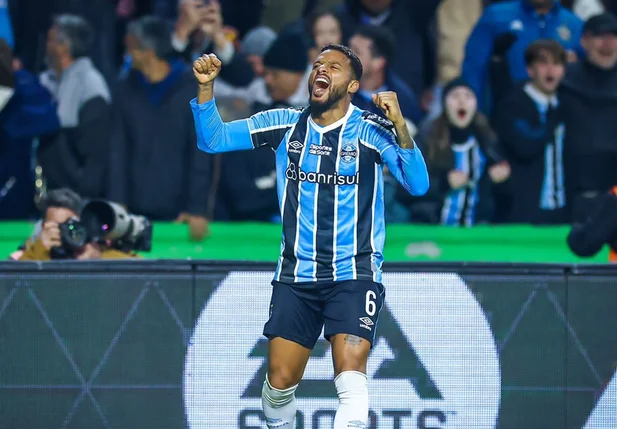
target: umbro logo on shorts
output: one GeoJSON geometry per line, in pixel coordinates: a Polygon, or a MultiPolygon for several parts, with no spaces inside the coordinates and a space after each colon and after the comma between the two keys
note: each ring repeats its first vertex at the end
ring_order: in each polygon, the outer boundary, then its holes
{"type": "Polygon", "coordinates": [[[369,326],[372,326],[374,324],[370,318],[366,317],[363,317],[359,319],[361,322],[369,326]]]}
{"type": "Polygon", "coordinates": [[[370,318],[366,317],[363,317],[359,318],[360,322],[360,327],[361,327],[370,331],[372,331],[372,330],[371,326],[374,325],[374,324],[370,318]]]}

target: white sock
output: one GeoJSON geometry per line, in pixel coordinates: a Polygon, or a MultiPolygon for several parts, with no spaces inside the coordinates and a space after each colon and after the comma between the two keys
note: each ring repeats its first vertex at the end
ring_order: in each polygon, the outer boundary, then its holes
{"type": "Polygon", "coordinates": [[[344,371],[337,376],[334,381],[339,399],[339,406],[335,416],[333,429],[365,429],[367,426],[369,410],[369,404],[367,380],[367,376],[361,372],[353,371],[344,371]]]}
{"type": "Polygon", "coordinates": [[[268,428],[272,428],[295,429],[296,403],[294,393],[298,385],[282,390],[277,389],[272,387],[266,375],[262,390],[262,406],[268,428]]]}

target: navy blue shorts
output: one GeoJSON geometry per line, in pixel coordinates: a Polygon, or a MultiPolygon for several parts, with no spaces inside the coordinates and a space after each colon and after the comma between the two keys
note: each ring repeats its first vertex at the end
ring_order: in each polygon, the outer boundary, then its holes
{"type": "Polygon", "coordinates": [[[280,337],[297,343],[309,349],[313,348],[324,327],[324,338],[329,341],[332,336],[338,334],[346,334],[355,335],[365,339],[373,345],[378,320],[385,298],[385,289],[381,284],[365,280],[351,280],[347,281],[311,283],[296,285],[274,281],[268,320],[264,327],[264,335],[269,339],[280,337]]]}

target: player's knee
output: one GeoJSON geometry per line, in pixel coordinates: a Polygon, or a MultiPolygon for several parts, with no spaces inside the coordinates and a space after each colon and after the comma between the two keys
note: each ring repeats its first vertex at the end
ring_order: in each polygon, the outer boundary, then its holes
{"type": "Polygon", "coordinates": [[[298,384],[301,378],[301,373],[300,375],[296,374],[290,369],[286,367],[280,366],[270,367],[267,375],[267,379],[272,387],[283,390],[289,388],[298,384]]]}
{"type": "Polygon", "coordinates": [[[349,358],[347,359],[343,358],[339,358],[334,365],[334,372],[336,377],[345,372],[355,372],[366,373],[366,362],[361,359],[357,359],[349,358]]]}
{"type": "Polygon", "coordinates": [[[343,371],[334,380],[338,396],[341,403],[352,403],[356,406],[368,407],[368,390],[367,377],[364,373],[356,371],[343,371]]]}
{"type": "Polygon", "coordinates": [[[270,380],[269,375],[266,375],[266,378],[263,384],[262,391],[262,400],[268,405],[273,408],[279,408],[289,403],[294,399],[294,395],[298,385],[296,384],[286,388],[278,388],[273,386],[270,380]]]}

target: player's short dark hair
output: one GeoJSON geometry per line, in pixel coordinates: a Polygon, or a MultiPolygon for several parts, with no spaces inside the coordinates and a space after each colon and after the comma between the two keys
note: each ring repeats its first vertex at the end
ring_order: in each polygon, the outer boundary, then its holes
{"type": "Polygon", "coordinates": [[[334,50],[343,53],[348,59],[350,63],[355,80],[360,80],[362,76],[363,72],[363,68],[362,64],[360,60],[354,52],[348,47],[343,45],[335,44],[328,44],[322,48],[321,52],[329,50],[334,50]]]}
{"type": "Polygon", "coordinates": [[[43,218],[46,214],[48,209],[52,207],[57,208],[66,208],[78,214],[80,213],[83,206],[83,199],[75,192],[68,188],[60,188],[48,192],[41,201],[39,205],[43,218]]]}
{"type": "Polygon", "coordinates": [[[381,57],[385,59],[388,65],[392,64],[394,61],[396,53],[396,40],[394,34],[388,28],[381,26],[369,25],[365,25],[357,28],[354,34],[368,39],[372,41],[372,54],[374,58],[381,57]]]}
{"type": "Polygon", "coordinates": [[[80,16],[68,14],[65,14],[54,17],[53,24],[57,33],[57,40],[61,43],[67,44],[69,49],[70,54],[73,59],[89,56],[91,47],[94,39],[94,33],[92,28],[88,22],[80,16]]]}
{"type": "Polygon", "coordinates": [[[538,61],[544,58],[547,54],[555,59],[560,64],[566,64],[567,60],[567,55],[565,50],[561,44],[555,40],[549,39],[540,39],[530,44],[525,51],[525,62],[527,66],[531,66],[538,61]]]}

